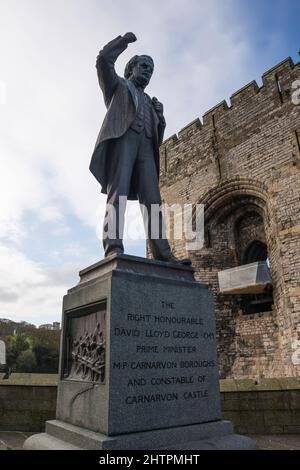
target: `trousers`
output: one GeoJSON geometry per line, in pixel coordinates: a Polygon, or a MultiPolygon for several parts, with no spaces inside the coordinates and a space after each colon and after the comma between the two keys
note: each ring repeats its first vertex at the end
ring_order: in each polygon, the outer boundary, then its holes
{"type": "Polygon", "coordinates": [[[120,196],[128,197],[132,183],[137,190],[139,202],[141,206],[144,224],[150,250],[154,259],[167,260],[171,255],[171,251],[169,243],[165,236],[165,230],[163,218],[161,211],[159,213],[155,221],[152,221],[151,212],[151,204],[161,205],[161,199],[157,172],[154,155],[152,139],[147,137],[144,130],[138,133],[132,129],[128,129],[126,133],[119,138],[111,140],[109,144],[109,158],[107,193],[107,203],[103,231],[103,246],[106,257],[113,251],[124,253],[123,240],[122,242],[125,211],[125,207],[120,207],[119,201],[120,196]],[[155,231],[159,235],[155,238],[151,237],[151,228],[153,233],[152,223],[156,222],[156,227],[155,231]],[[109,228],[115,226],[115,231],[112,237],[109,231],[109,228]]]}

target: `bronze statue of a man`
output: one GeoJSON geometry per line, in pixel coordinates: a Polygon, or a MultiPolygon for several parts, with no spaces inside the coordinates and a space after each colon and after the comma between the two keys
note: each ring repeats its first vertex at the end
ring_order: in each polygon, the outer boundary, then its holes
{"type": "Polygon", "coordinates": [[[123,36],[119,36],[108,43],[99,53],[96,64],[99,84],[103,94],[107,112],[100,131],[90,165],[90,170],[102,186],[102,192],[107,194],[107,206],[103,234],[103,243],[105,256],[123,253],[122,230],[124,219],[124,210],[120,208],[120,196],[133,200],[138,199],[142,207],[146,208],[143,215],[150,249],[154,258],[160,260],[184,264],[189,264],[190,260],[179,260],[172,254],[168,241],[163,235],[163,222],[161,212],[156,222],[159,226],[157,239],[152,237],[151,204],[161,205],[161,198],[159,188],[159,146],[162,142],[166,124],[163,114],[163,105],[155,98],[151,98],[143,91],[150,81],[154,67],[153,59],[148,55],[134,56],[128,63],[125,69],[124,78],[119,77],[115,70],[114,65],[119,55],[127,48],[128,44],[136,41],[136,36],[132,33],[127,33],[123,36]],[[107,229],[109,224],[114,224],[116,228],[114,237],[109,236],[107,229]],[[111,214],[111,207],[117,216],[111,214]]]}

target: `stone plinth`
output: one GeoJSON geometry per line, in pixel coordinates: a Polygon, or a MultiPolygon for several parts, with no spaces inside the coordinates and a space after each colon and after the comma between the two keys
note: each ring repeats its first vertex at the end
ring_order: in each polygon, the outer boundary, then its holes
{"type": "Polygon", "coordinates": [[[228,439],[228,435],[232,435],[232,425],[221,421],[220,398],[212,295],[206,286],[194,281],[193,268],[124,255],[106,259],[80,272],[80,284],[69,290],[64,299],[63,312],[63,338],[60,359],[60,379],[59,383],[56,422],[47,422],[46,433],[32,437],[24,444],[27,448],[64,448],[69,443],[71,447],[108,449],[113,448],[124,449],[185,448],[202,440],[225,437],[238,448],[239,437],[228,439]]]}

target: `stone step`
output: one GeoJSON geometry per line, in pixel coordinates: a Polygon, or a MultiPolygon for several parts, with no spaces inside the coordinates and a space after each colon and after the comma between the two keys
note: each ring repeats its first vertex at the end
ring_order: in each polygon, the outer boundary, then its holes
{"type": "Polygon", "coordinates": [[[79,447],[71,444],[55,437],[47,433],[42,433],[40,434],[36,434],[27,438],[24,444],[23,448],[26,450],[83,450],[79,447]]]}
{"type": "Polygon", "coordinates": [[[219,421],[186,426],[142,432],[113,436],[109,436],[91,431],[85,429],[68,423],[56,420],[46,422],[46,427],[47,435],[83,449],[95,450],[104,449],[144,449],[159,449],[168,448],[189,449],[192,442],[195,448],[203,443],[204,448],[213,448],[215,440],[222,439],[227,436],[233,436],[233,428],[231,422],[227,421],[219,421]]]}
{"type": "Polygon", "coordinates": [[[81,427],[57,420],[46,421],[46,431],[49,435],[67,442],[75,446],[86,449],[93,450],[103,449],[103,441],[108,441],[111,439],[109,437],[103,434],[88,430],[81,427]]]}

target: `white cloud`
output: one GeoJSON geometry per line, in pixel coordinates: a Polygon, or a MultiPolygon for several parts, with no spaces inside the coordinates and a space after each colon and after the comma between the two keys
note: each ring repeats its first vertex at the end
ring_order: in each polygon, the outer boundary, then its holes
{"type": "Polygon", "coordinates": [[[6,102],[6,83],[5,83],[1,81],[0,82],[0,106],[5,104],[6,102]]]}
{"type": "MultiPolygon", "coordinates": [[[[0,83],[5,85],[5,100],[1,99],[0,114],[0,195],[1,199],[0,234],[3,244],[0,253],[1,276],[0,287],[11,298],[6,304],[3,296],[0,311],[6,311],[18,319],[32,314],[45,320],[45,314],[50,321],[55,314],[67,284],[54,285],[46,270],[43,258],[39,265],[30,260],[30,254],[22,254],[22,243],[31,231],[26,213],[34,214],[36,224],[47,222],[53,224],[52,236],[68,235],[69,230],[64,213],[69,213],[96,233],[96,226],[104,214],[105,197],[100,194],[100,187],[88,170],[90,157],[105,111],[94,65],[98,50],[113,37],[131,30],[137,34],[138,41],[130,46],[117,62],[117,70],[121,75],[126,63],[133,54],[150,53],[155,59],[155,73],[148,91],[164,102],[168,126],[166,136],[172,134],[245,83],[253,79],[253,72],[257,52],[251,48],[251,40],[245,36],[237,2],[233,0],[173,0],[129,1],[117,0],[109,3],[105,0],[53,0],[49,2],[37,0],[12,0],[1,2],[0,35],[0,52],[1,62],[0,83]],[[18,244],[18,249],[9,247],[8,243],[18,244]],[[16,301],[12,301],[11,291],[16,294],[16,301]],[[10,270],[13,261],[15,268],[10,270]]],[[[57,272],[61,269],[58,259],[57,272]]],[[[45,238],[45,254],[48,248],[45,238]]]]}
{"type": "Polygon", "coordinates": [[[108,5],[106,1],[64,1],[42,2],[35,0],[20,1],[12,0],[4,5],[0,32],[0,44],[1,62],[5,71],[4,80],[9,84],[7,102],[1,118],[1,138],[15,148],[3,151],[4,158],[11,161],[14,168],[7,168],[6,175],[1,175],[7,185],[6,196],[10,206],[16,198],[17,208],[9,208],[10,216],[19,219],[17,212],[22,213],[27,207],[44,213],[44,203],[48,204],[54,195],[63,198],[76,216],[91,227],[95,226],[99,209],[103,213],[105,197],[101,196],[98,184],[89,172],[88,167],[90,157],[105,111],[101,93],[98,88],[94,64],[97,51],[112,37],[131,29],[136,32],[138,39],[118,60],[117,69],[121,74],[127,60],[135,53],[149,52],[155,57],[156,71],[148,93],[154,94],[164,101],[168,125],[167,134],[173,133],[211,106],[225,83],[232,78],[232,71],[244,70],[247,57],[247,45],[237,41],[232,30],[228,25],[222,2],[190,0],[188,9],[185,1],[173,0],[171,9],[169,2],[148,2],[130,1],[125,4],[119,0],[108,5]],[[222,43],[222,53],[218,52],[222,43]]]}
{"type": "Polygon", "coordinates": [[[0,293],[1,315],[17,321],[25,320],[36,324],[52,322],[57,320],[60,321],[61,315],[62,298],[69,286],[76,283],[76,274],[80,266],[77,265],[61,266],[59,270],[51,270],[46,268],[42,264],[36,263],[29,259],[22,253],[16,249],[5,247],[0,247],[0,272],[1,286],[0,293]]]}
{"type": "Polygon", "coordinates": [[[63,218],[63,214],[62,212],[57,206],[48,204],[50,205],[43,207],[43,209],[40,213],[39,215],[41,220],[43,221],[52,222],[58,222],[62,220],[63,218]]]}

